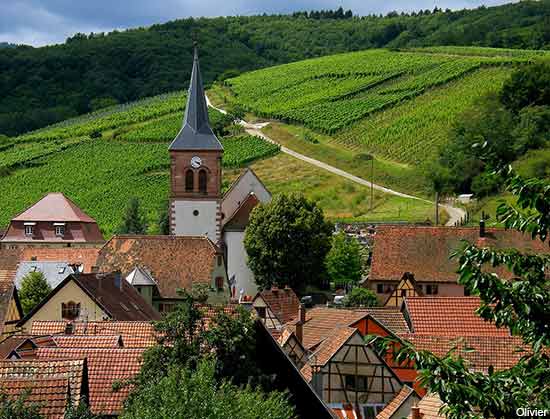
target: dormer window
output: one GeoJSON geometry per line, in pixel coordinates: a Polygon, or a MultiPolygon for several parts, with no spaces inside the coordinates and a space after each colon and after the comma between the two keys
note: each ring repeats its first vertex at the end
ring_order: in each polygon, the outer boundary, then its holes
{"type": "Polygon", "coordinates": [[[55,233],[56,237],[64,237],[65,233],[65,223],[54,223],[54,225],[55,233]]]}
{"type": "Polygon", "coordinates": [[[33,222],[27,222],[29,223],[24,223],[25,235],[29,237],[32,237],[34,234],[34,229],[35,223],[33,222]]]}

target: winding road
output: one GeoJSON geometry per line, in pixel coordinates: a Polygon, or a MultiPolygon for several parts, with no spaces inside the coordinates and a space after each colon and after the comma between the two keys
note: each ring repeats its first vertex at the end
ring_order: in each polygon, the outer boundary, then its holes
{"type": "MultiPolygon", "coordinates": [[[[256,123],[250,123],[240,119],[238,122],[245,130],[248,134],[258,136],[269,142],[279,145],[282,152],[291,156],[320,168],[364,186],[371,187],[382,192],[405,198],[418,200],[431,203],[431,201],[415,196],[399,192],[371,182],[323,162],[299,153],[281,145],[261,131],[270,122],[256,123]]],[[[466,212],[461,208],[452,206],[448,204],[439,204],[439,207],[447,212],[450,217],[445,226],[453,226],[465,216],[466,212]]],[[[228,112],[224,110],[213,105],[205,93],[207,105],[212,108],[224,114],[228,112]]]]}

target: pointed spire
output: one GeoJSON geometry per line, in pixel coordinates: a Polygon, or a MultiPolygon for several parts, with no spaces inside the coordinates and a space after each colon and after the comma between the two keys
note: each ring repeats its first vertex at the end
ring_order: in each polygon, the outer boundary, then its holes
{"type": "Polygon", "coordinates": [[[190,83],[187,97],[187,101],[182,128],[170,146],[170,150],[202,149],[213,150],[211,149],[222,150],[224,149],[214,134],[209,124],[208,111],[200,69],[197,46],[195,42],[194,49],[194,57],[190,83]]]}

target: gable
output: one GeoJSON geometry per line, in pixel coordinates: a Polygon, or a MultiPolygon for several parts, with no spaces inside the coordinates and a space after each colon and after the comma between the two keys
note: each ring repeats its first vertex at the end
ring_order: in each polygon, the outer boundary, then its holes
{"type": "Polygon", "coordinates": [[[403,302],[404,298],[422,296],[423,294],[421,290],[418,286],[415,280],[413,275],[409,273],[405,273],[401,280],[390,294],[386,300],[384,304],[385,307],[395,307],[400,308],[403,302]]]}

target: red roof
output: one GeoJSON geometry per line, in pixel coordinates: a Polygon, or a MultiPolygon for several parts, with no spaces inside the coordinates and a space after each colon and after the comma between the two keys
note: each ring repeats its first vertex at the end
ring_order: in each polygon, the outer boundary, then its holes
{"type": "Polygon", "coordinates": [[[59,378],[55,379],[31,378],[0,378],[0,387],[11,399],[16,399],[23,394],[26,394],[25,404],[34,404],[40,406],[39,411],[42,416],[49,419],[61,419],[64,417],[70,393],[70,388],[68,379],[59,378]]]}
{"type": "Polygon", "coordinates": [[[355,333],[359,333],[357,329],[350,327],[336,327],[324,341],[320,344],[311,359],[310,357],[312,366],[324,366],[355,333]]]}
{"type": "Polygon", "coordinates": [[[23,221],[36,222],[40,221],[63,222],[73,222],[96,223],[96,221],[84,212],[62,193],[49,193],[36,203],[29,208],[11,220],[14,221],[23,221]]]}
{"type": "Polygon", "coordinates": [[[261,297],[277,318],[282,323],[287,323],[298,316],[298,310],[300,303],[300,301],[295,293],[292,289],[287,287],[283,288],[273,288],[259,292],[256,298],[261,297]]]}
{"type": "Polygon", "coordinates": [[[508,328],[497,328],[494,324],[484,320],[475,313],[480,304],[479,297],[409,297],[405,299],[405,308],[410,324],[410,332],[419,335],[446,336],[456,337],[465,336],[510,336],[508,328]]]}
{"type": "Polygon", "coordinates": [[[113,389],[113,384],[127,380],[136,376],[140,370],[144,349],[132,349],[124,348],[118,349],[62,348],[40,348],[37,352],[38,359],[43,360],[68,359],[87,359],[90,396],[89,400],[92,413],[104,415],[117,415],[121,413],[123,408],[123,403],[131,390],[131,386],[125,386],[120,389],[113,389]]]}
{"type": "Polygon", "coordinates": [[[97,336],[93,335],[58,335],[53,337],[56,347],[73,348],[118,348],[123,346],[123,342],[120,335],[106,336],[101,335],[97,336]]]}
{"type": "MultiPolygon", "coordinates": [[[[380,281],[400,281],[405,271],[413,274],[417,282],[456,282],[458,277],[457,273],[458,263],[456,259],[450,259],[451,253],[459,248],[464,240],[482,247],[499,248],[514,248],[525,252],[550,253],[550,247],[539,240],[532,240],[529,235],[521,233],[515,230],[507,230],[496,228],[487,228],[485,238],[479,238],[479,228],[472,228],[409,226],[383,226],[377,228],[374,241],[371,270],[369,276],[369,280],[380,281]]],[[[503,274],[509,276],[503,270],[503,274]]]]}
{"type": "Polygon", "coordinates": [[[398,410],[410,397],[415,397],[417,401],[419,398],[416,393],[412,388],[405,384],[401,389],[399,393],[392,399],[376,417],[376,419],[392,419],[393,416],[398,410]]]}
{"type": "MultiPolygon", "coordinates": [[[[122,337],[123,344],[125,348],[144,348],[152,346],[157,343],[157,334],[151,322],[137,321],[99,321],[95,322],[76,322],[72,323],[72,334],[67,336],[110,336],[117,335],[122,337]]],[[[30,333],[38,335],[48,334],[55,335],[64,334],[68,322],[64,321],[33,321],[30,333]]]]}
{"type": "MultiPolygon", "coordinates": [[[[14,281],[16,270],[2,270],[0,266],[0,336],[2,335],[8,312],[10,305],[10,303],[16,292],[14,281]]],[[[20,309],[19,305],[17,309],[20,309]]],[[[23,313],[20,311],[20,315],[23,313]]]]}
{"type": "Polygon", "coordinates": [[[22,249],[19,261],[34,261],[45,262],[49,261],[60,262],[66,262],[70,264],[82,264],[84,269],[83,272],[87,273],[91,272],[93,266],[95,266],[100,249],[99,247],[64,247],[60,248],[36,247],[31,247],[22,249]]]}

